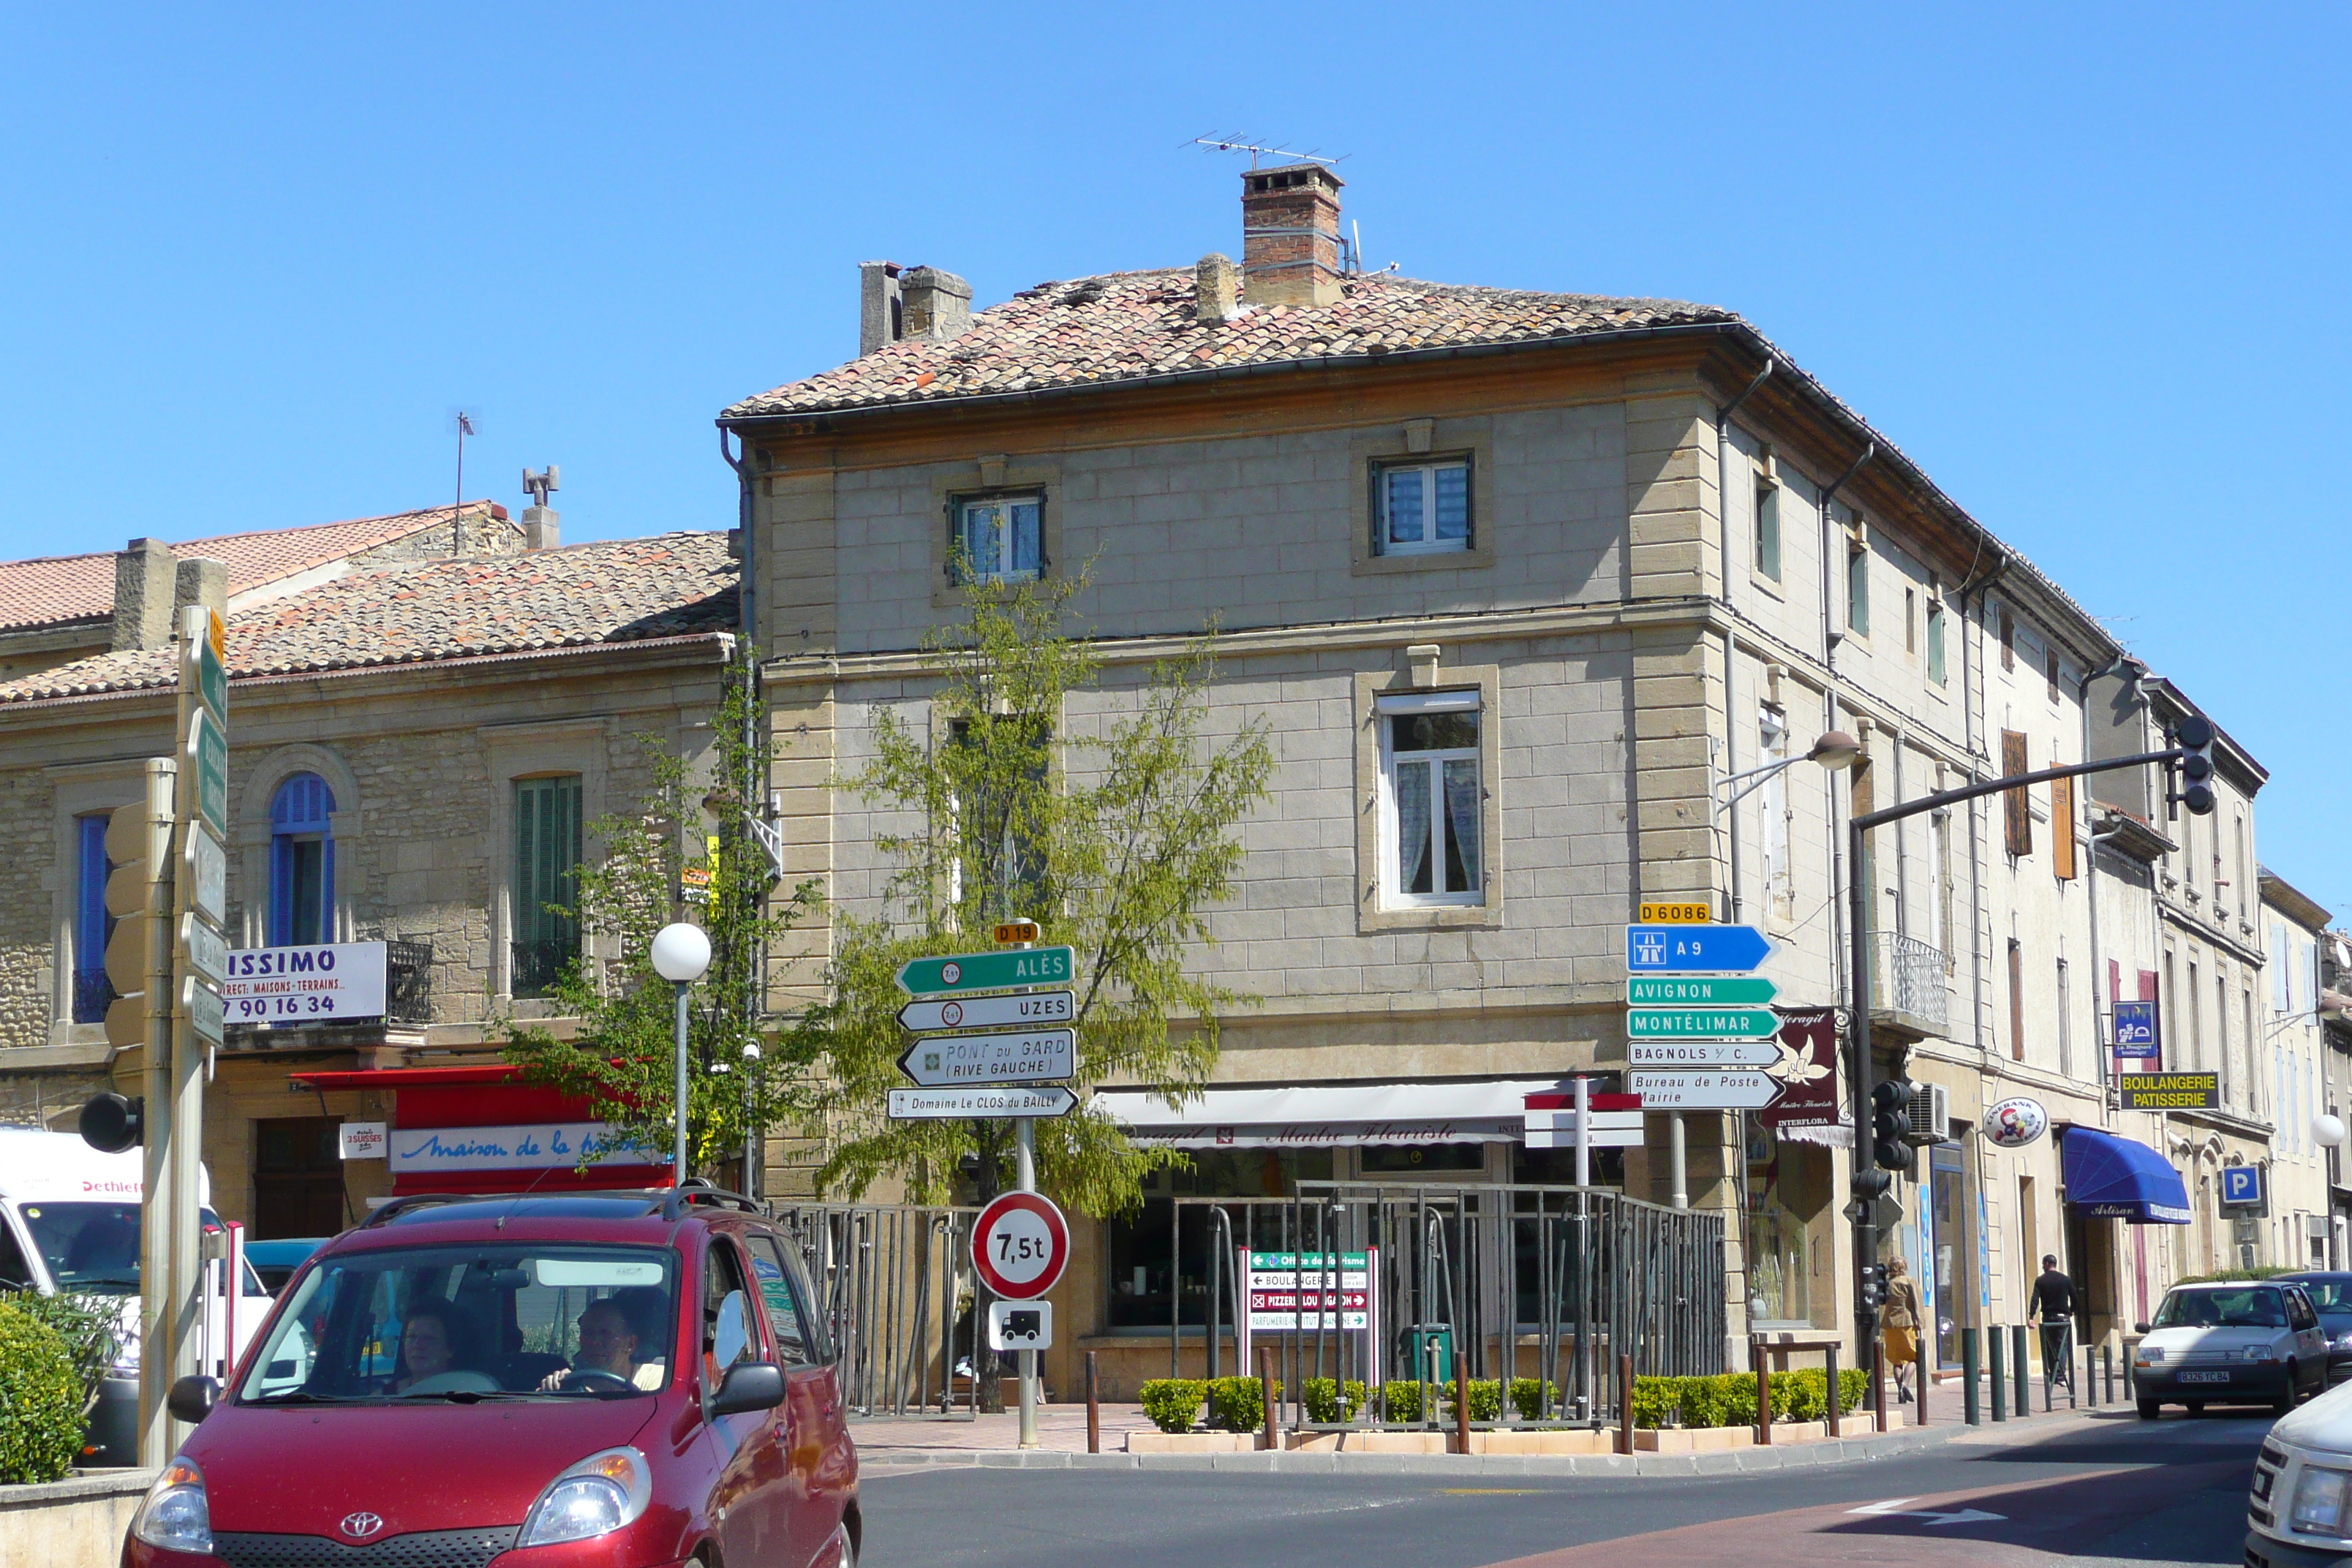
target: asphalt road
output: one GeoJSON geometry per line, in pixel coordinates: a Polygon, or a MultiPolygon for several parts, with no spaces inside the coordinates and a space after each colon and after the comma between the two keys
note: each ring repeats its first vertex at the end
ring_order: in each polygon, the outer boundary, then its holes
{"type": "Polygon", "coordinates": [[[1904,1563],[1908,1568],[2124,1568],[2125,1563],[2235,1564],[2242,1561],[2243,1503],[2254,1454],[2270,1420],[2223,1415],[2140,1423],[2127,1413],[2102,1416],[2028,1443],[1986,1442],[2000,1427],[1904,1458],[1729,1477],[1595,1479],[1294,1476],[1230,1472],[935,1468],[871,1476],[863,1484],[866,1567],[1179,1568],[1266,1563],[1289,1568],[1373,1568],[1389,1563],[1465,1568],[1511,1562],[1524,1568],[1600,1568],[1638,1551],[1643,1568],[1772,1563],[1904,1563]]]}

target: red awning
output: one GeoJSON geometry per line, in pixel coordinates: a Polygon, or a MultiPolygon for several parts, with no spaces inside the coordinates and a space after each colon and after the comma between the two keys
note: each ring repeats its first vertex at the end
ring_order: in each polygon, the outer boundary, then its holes
{"type": "Polygon", "coordinates": [[[459,1086],[520,1082],[521,1068],[511,1064],[491,1064],[421,1068],[377,1068],[336,1071],[304,1071],[289,1074],[289,1081],[323,1089],[346,1090],[459,1086]]]}
{"type": "MultiPolygon", "coordinates": [[[[516,1124],[586,1122],[592,1119],[586,1100],[525,1079],[521,1067],[506,1063],[436,1067],[305,1071],[289,1074],[289,1082],[321,1090],[390,1090],[396,1095],[394,1126],[404,1131],[504,1127],[516,1124]]],[[[394,1173],[394,1195],[427,1192],[567,1191],[665,1186],[670,1183],[667,1165],[602,1164],[583,1173],[532,1165],[516,1169],[394,1173]]]]}

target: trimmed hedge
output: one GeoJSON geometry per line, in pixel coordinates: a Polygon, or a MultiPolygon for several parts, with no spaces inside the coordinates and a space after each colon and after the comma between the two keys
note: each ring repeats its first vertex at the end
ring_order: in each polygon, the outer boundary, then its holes
{"type": "Polygon", "coordinates": [[[1156,1379],[1144,1382],[1139,1388],[1139,1399],[1144,1414],[1161,1432],[1181,1433],[1189,1430],[1197,1420],[1210,1388],[1206,1381],[1189,1379],[1156,1379]]]}
{"type": "MultiPolygon", "coordinates": [[[[1757,1420],[1757,1377],[1751,1371],[1708,1377],[1636,1377],[1633,1393],[1633,1419],[1637,1427],[1657,1427],[1672,1422],[1685,1427],[1753,1426],[1757,1420]]],[[[1824,1419],[1828,1409],[1827,1378],[1823,1369],[1811,1368],[1772,1373],[1769,1379],[1772,1419],[1802,1422],[1824,1419]]],[[[1868,1373],[1864,1369],[1840,1369],[1840,1414],[1859,1409],[1867,1393],[1868,1373]]]]}
{"type": "MultiPolygon", "coordinates": [[[[1265,1419],[1265,1388],[1257,1376],[1231,1376],[1218,1379],[1208,1384],[1208,1397],[1213,1425],[1233,1432],[1255,1432],[1263,1428],[1265,1419]]],[[[1278,1380],[1274,1384],[1274,1395],[1277,1403],[1284,1397],[1284,1387],[1278,1380]]]]}
{"type": "Polygon", "coordinates": [[[54,1481],[68,1475],[81,1452],[85,1431],[84,1395],[73,1350],[66,1339],[10,1299],[0,1299],[0,1483],[24,1484],[54,1481]]]}
{"type": "Polygon", "coordinates": [[[1318,1377],[1305,1380],[1302,1384],[1302,1398],[1308,1419],[1318,1424],[1335,1424],[1351,1421],[1367,1399],[1367,1386],[1362,1381],[1349,1380],[1343,1384],[1331,1378],[1318,1377]]]}
{"type": "Polygon", "coordinates": [[[1418,1382],[1392,1381],[1381,1385],[1378,1392],[1381,1419],[1390,1424],[1409,1424],[1423,1420],[1425,1385],[1418,1382]]]}
{"type": "MultiPolygon", "coordinates": [[[[1536,1420],[1543,1417],[1543,1400],[1544,1385],[1541,1380],[1534,1377],[1518,1377],[1512,1380],[1510,1386],[1510,1400],[1521,1420],[1536,1420]]],[[[1562,1415],[1563,1390],[1556,1384],[1549,1390],[1550,1418],[1558,1420],[1562,1415]]]]}

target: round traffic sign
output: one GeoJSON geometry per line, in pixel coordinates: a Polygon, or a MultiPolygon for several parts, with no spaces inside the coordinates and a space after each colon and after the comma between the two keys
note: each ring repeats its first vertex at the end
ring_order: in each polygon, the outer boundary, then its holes
{"type": "Polygon", "coordinates": [[[1051,1200],[1036,1193],[1016,1192],[1000,1195],[983,1209],[975,1225],[972,1242],[973,1263],[982,1279],[1000,1299],[1028,1300],[1045,1295],[1060,1279],[1069,1260],[1069,1231],[1063,1214],[1051,1200]]]}

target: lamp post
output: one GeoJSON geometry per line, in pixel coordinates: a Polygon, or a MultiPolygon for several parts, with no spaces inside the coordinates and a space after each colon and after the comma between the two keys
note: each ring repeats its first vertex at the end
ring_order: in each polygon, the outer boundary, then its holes
{"type": "Polygon", "coordinates": [[[662,928],[651,942],[650,957],[656,973],[675,985],[675,1110],[673,1184],[682,1187],[688,1173],[688,994],[691,984],[706,973],[712,954],[709,939],[703,930],[688,922],[674,922],[662,928]]]}
{"type": "MultiPolygon", "coordinates": [[[[2347,1140],[2346,1122],[2337,1115],[2323,1112],[2314,1118],[2311,1126],[2311,1135],[2315,1143],[2327,1152],[2328,1178],[2331,1188],[2335,1185],[2336,1175],[2337,1151],[2347,1140]]],[[[2336,1215],[2330,1215],[2328,1228],[2328,1267],[2335,1269],[2342,1267],[2336,1215]]]]}

